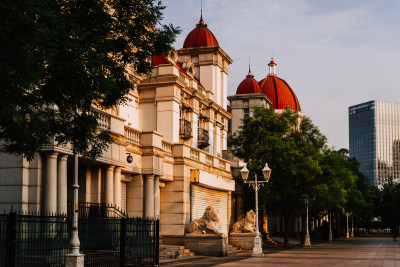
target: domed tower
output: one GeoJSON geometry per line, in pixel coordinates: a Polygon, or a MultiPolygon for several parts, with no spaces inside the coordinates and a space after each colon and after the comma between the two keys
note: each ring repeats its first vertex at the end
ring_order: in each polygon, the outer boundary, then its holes
{"type": "Polygon", "coordinates": [[[258,82],[254,79],[254,75],[252,75],[250,65],[249,66],[249,72],[245,79],[241,82],[237,88],[235,96],[229,96],[228,99],[230,102],[230,107],[232,115],[231,126],[230,132],[233,133],[237,131],[241,124],[243,119],[249,117],[251,113],[252,108],[256,106],[261,106],[269,108],[272,108],[272,103],[262,92],[258,82]]]}
{"type": "Polygon", "coordinates": [[[252,75],[251,70],[249,65],[249,72],[245,79],[240,83],[236,91],[236,94],[251,94],[255,93],[262,94],[261,89],[258,83],[254,78],[254,75],[252,75]]]}
{"type": "Polygon", "coordinates": [[[196,26],[186,37],[182,48],[178,52],[180,62],[193,64],[195,68],[195,77],[202,85],[206,89],[210,99],[225,109],[227,108],[227,85],[228,67],[233,61],[221,48],[215,36],[205,23],[201,12],[199,23],[196,26]]]}
{"type": "Polygon", "coordinates": [[[266,95],[272,102],[274,110],[282,110],[289,106],[291,110],[301,112],[300,104],[294,92],[286,81],[278,77],[276,73],[276,64],[272,58],[269,64],[268,63],[269,69],[269,73],[267,77],[259,82],[262,93],[266,95]]]}

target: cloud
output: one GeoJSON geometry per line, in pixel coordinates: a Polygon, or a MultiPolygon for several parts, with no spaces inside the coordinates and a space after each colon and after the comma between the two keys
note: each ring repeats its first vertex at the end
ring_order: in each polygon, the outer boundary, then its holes
{"type": "MultiPolygon", "coordinates": [[[[267,65],[272,54],[278,64],[277,70],[278,76],[286,80],[294,90],[306,115],[311,117],[329,139],[329,143],[338,147],[348,147],[347,108],[352,105],[373,99],[399,101],[398,92],[400,85],[400,77],[396,74],[400,68],[400,21],[398,17],[400,10],[400,1],[392,0],[341,0],[331,1],[309,0],[282,0],[278,1],[266,0],[203,0],[203,12],[205,21],[216,37],[221,47],[233,58],[234,62],[230,67],[228,82],[228,95],[234,94],[238,85],[247,73],[248,60],[251,56],[252,71],[258,81],[267,76],[267,65]]],[[[199,1],[185,1],[171,0],[164,3],[168,6],[172,5],[174,10],[167,8],[170,17],[185,29],[177,42],[177,48],[181,46],[186,35],[193,29],[199,18],[199,1]]]]}

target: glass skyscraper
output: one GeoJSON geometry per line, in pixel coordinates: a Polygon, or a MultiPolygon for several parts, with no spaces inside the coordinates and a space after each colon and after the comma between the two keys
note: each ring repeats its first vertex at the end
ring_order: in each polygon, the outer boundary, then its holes
{"type": "Polygon", "coordinates": [[[349,149],[350,157],[356,158],[360,163],[360,170],[367,178],[369,182],[374,185],[379,185],[387,181],[391,177],[394,179],[400,178],[400,103],[375,100],[349,107],[349,149]]]}

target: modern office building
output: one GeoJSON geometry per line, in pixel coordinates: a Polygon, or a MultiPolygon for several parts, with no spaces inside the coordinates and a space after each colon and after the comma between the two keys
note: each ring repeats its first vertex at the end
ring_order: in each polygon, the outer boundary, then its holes
{"type": "Polygon", "coordinates": [[[367,178],[369,182],[374,185],[379,185],[388,181],[391,176],[394,179],[400,178],[400,119],[400,103],[374,100],[349,107],[349,147],[350,157],[356,158],[360,163],[360,170],[367,178]]]}

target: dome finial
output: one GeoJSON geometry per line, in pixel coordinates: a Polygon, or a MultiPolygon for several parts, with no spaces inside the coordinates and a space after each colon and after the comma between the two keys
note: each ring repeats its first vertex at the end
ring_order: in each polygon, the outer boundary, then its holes
{"type": "Polygon", "coordinates": [[[268,76],[276,76],[276,65],[277,65],[274,61],[272,56],[270,63],[268,64],[269,68],[269,72],[268,76]]]}
{"type": "Polygon", "coordinates": [[[252,75],[251,70],[250,57],[249,58],[249,71],[247,76],[245,77],[250,78],[254,78],[254,75],[252,75]]]}
{"type": "Polygon", "coordinates": [[[204,21],[202,15],[202,0],[201,1],[201,15],[199,23],[201,25],[205,24],[204,23],[204,21]]]}

